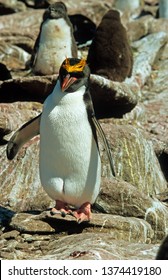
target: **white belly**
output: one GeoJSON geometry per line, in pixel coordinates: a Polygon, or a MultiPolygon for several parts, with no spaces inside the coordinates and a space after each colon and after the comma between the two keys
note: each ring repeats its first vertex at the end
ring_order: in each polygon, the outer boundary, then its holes
{"type": "MultiPolygon", "coordinates": [[[[48,97],[42,116],[40,127],[40,172],[41,182],[48,195],[55,200],[61,200],[77,207],[81,206],[83,203],[88,202],[93,203],[95,200],[99,192],[101,171],[101,166],[99,154],[96,143],[93,137],[91,128],[88,121],[85,107],[83,102],[77,102],[77,104],[53,106],[52,96],[48,97]]],[[[74,94],[70,93],[69,96],[74,94]]]]}
{"type": "Polygon", "coordinates": [[[63,60],[67,57],[72,57],[72,44],[70,27],[67,25],[64,19],[59,19],[55,20],[53,19],[54,20],[49,20],[44,23],[41,32],[40,41],[35,63],[34,68],[34,72],[39,72],[45,75],[50,74],[55,74],[59,72],[60,65],[62,64],[63,60]]]}

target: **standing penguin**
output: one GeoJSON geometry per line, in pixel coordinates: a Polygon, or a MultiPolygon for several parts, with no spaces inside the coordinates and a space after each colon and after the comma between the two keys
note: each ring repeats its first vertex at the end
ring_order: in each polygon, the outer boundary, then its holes
{"type": "Polygon", "coordinates": [[[108,144],[102,129],[95,117],[92,103],[89,91],[89,84],[90,70],[84,59],[68,58],[61,65],[57,82],[53,91],[47,98],[44,104],[43,111],[40,115],[21,127],[12,137],[7,146],[7,155],[8,159],[12,159],[24,143],[34,136],[40,133],[40,177],[43,187],[50,197],[56,201],[56,205],[52,210],[53,214],[59,212],[64,216],[71,213],[77,219],[78,223],[90,220],[91,212],[91,206],[95,201],[99,193],[101,174],[101,164],[97,140],[96,129],[99,132],[105,144],[112,169],[113,170],[112,160],[108,144]],[[75,210],[73,212],[69,206],[74,206],[75,210]]]}
{"type": "Polygon", "coordinates": [[[120,19],[120,13],[116,10],[109,10],[104,16],[100,24],[97,28],[96,32],[91,45],[88,52],[87,62],[91,70],[91,73],[100,75],[111,80],[120,82],[124,81],[126,77],[130,77],[132,73],[133,61],[132,51],[128,41],[126,30],[123,26],[120,19]]]}
{"type": "Polygon", "coordinates": [[[46,10],[43,16],[43,20],[41,24],[39,33],[35,43],[34,48],[30,62],[30,66],[34,74],[47,75],[59,73],[59,69],[62,62],[66,57],[77,57],[77,46],[74,37],[73,32],[73,28],[69,18],[67,14],[67,10],[65,4],[62,2],[57,2],[50,5],[46,10]]]}

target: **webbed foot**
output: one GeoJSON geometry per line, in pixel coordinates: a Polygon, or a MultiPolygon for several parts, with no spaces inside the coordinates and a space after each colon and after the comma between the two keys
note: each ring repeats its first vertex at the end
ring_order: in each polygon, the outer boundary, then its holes
{"type": "Polygon", "coordinates": [[[82,206],[78,209],[74,211],[71,213],[77,220],[77,221],[79,224],[84,221],[88,221],[89,223],[91,216],[91,204],[89,202],[85,202],[87,203],[82,204],[82,206]]]}
{"type": "Polygon", "coordinates": [[[59,200],[56,200],[56,204],[54,208],[52,208],[50,212],[52,215],[57,214],[61,214],[62,217],[64,217],[68,214],[71,214],[72,211],[70,209],[67,203],[65,203],[59,200]]]}

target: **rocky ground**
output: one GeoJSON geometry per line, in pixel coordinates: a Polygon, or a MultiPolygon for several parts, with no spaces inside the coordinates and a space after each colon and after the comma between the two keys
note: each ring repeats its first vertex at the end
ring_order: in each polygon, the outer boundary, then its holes
{"type": "MultiPolygon", "coordinates": [[[[100,194],[93,208],[93,216],[91,222],[78,225],[73,217],[51,216],[49,210],[54,204],[43,190],[40,184],[38,166],[39,136],[32,140],[21,150],[13,161],[8,161],[6,157],[6,141],[19,126],[41,112],[43,102],[54,86],[57,74],[48,76],[34,76],[24,69],[26,62],[30,57],[39,28],[44,8],[37,9],[33,1],[0,1],[0,60],[0,132],[0,220],[1,224],[0,235],[0,259],[7,259],[155,259],[160,244],[168,232],[168,190],[167,186],[168,174],[168,81],[167,77],[168,55],[168,20],[157,18],[158,1],[145,1],[145,5],[133,11],[125,11],[122,15],[122,22],[126,26],[134,57],[133,76],[122,83],[110,81],[95,75],[91,75],[91,92],[96,111],[110,144],[113,156],[116,174],[116,178],[112,177],[103,145],[100,140],[100,147],[102,159],[102,180],[100,194]],[[107,102],[107,107],[100,107],[102,100],[107,102]],[[105,118],[107,109],[111,117],[105,118]]],[[[63,1],[67,5],[69,14],[81,13],[92,19],[97,25],[106,11],[115,6],[115,1],[82,1],[80,5],[78,0],[70,1],[63,1]]],[[[79,55],[87,56],[87,49],[79,49],[79,55]]]]}

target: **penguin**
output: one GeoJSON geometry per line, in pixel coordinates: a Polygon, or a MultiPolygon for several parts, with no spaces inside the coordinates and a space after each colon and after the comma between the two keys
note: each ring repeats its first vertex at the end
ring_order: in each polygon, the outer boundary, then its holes
{"type": "Polygon", "coordinates": [[[69,15],[69,18],[73,26],[74,33],[74,37],[77,44],[78,49],[90,46],[96,30],[96,25],[92,20],[85,16],[80,14],[76,14],[72,15],[69,15]]]}
{"type": "Polygon", "coordinates": [[[52,214],[59,213],[63,216],[69,214],[74,216],[79,224],[84,221],[89,221],[91,216],[91,206],[95,201],[99,193],[101,177],[101,162],[98,144],[97,131],[102,138],[106,149],[112,171],[114,173],[112,158],[108,143],[101,127],[95,116],[94,110],[89,90],[90,70],[85,59],[71,58],[66,58],[61,65],[58,78],[55,86],[52,92],[47,98],[44,103],[42,113],[38,116],[21,127],[12,137],[8,143],[7,148],[7,158],[12,160],[24,143],[39,133],[40,133],[40,151],[39,164],[41,184],[47,193],[56,203],[55,207],[51,211],[52,214]]]}
{"type": "Polygon", "coordinates": [[[133,62],[133,57],[131,48],[128,41],[126,29],[124,27],[121,22],[120,15],[117,10],[109,10],[103,17],[101,22],[97,28],[95,35],[88,51],[87,62],[89,65],[92,74],[97,74],[113,81],[117,81],[121,82],[125,80],[126,78],[131,76],[132,72],[133,62]]]}
{"type": "Polygon", "coordinates": [[[67,8],[63,2],[57,2],[50,5],[45,11],[43,16],[43,20],[41,24],[39,33],[35,43],[32,55],[29,63],[27,63],[32,70],[33,74],[38,75],[47,75],[58,74],[60,66],[63,60],[67,57],[77,57],[77,46],[74,37],[73,32],[73,28],[69,18],[67,14],[67,8]]]}

